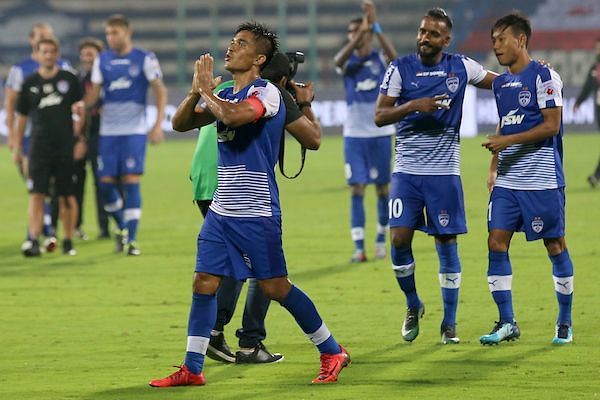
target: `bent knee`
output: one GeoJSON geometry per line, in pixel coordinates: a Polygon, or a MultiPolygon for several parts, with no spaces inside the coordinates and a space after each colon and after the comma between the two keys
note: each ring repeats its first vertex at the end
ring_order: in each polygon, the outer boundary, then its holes
{"type": "Polygon", "coordinates": [[[275,278],[271,279],[259,281],[260,288],[267,297],[273,300],[280,302],[284,301],[288,294],[291,288],[291,284],[287,278],[275,278]]]}
{"type": "Polygon", "coordinates": [[[193,281],[193,293],[200,294],[211,295],[215,294],[220,284],[221,278],[217,276],[204,273],[195,273],[193,281]]]}

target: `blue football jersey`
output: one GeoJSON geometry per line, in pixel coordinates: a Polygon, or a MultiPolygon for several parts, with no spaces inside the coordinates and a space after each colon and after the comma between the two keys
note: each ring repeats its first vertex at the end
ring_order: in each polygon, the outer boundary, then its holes
{"type": "Polygon", "coordinates": [[[386,63],[380,51],[373,50],[367,57],[360,57],[353,53],[342,68],[338,70],[343,76],[347,107],[347,115],[343,125],[343,135],[347,137],[375,137],[392,135],[394,131],[392,126],[377,127],[373,120],[379,88],[386,70],[386,63]]]}
{"type": "MultiPolygon", "coordinates": [[[[532,60],[529,65],[518,74],[504,73],[494,80],[493,89],[500,119],[500,134],[505,135],[517,134],[529,130],[543,122],[542,108],[562,107],[562,82],[560,76],[555,71],[532,60]]],[[[538,143],[511,145],[499,153],[498,172],[495,186],[518,190],[538,190],[553,189],[565,186],[562,162],[562,137],[563,127],[562,118],[558,134],[538,143]]]]}
{"type": "Polygon", "coordinates": [[[380,94],[396,98],[396,105],[401,105],[412,100],[427,97],[433,97],[446,94],[450,98],[443,100],[450,108],[437,110],[432,113],[415,112],[406,116],[396,124],[396,135],[394,171],[418,175],[460,175],[460,128],[464,95],[467,84],[477,84],[485,78],[487,72],[479,63],[463,55],[443,53],[442,59],[437,65],[427,66],[422,64],[417,54],[413,54],[394,60],[388,69],[380,88],[380,94]]]}
{"type": "Polygon", "coordinates": [[[162,78],[162,74],[159,63],[154,53],[135,48],[129,53],[122,56],[111,50],[104,51],[95,59],[92,71],[92,82],[103,86],[103,111],[101,115],[100,135],[120,135],[147,134],[145,115],[145,109],[147,101],[147,90],[150,81],[162,78]]]}
{"type": "Polygon", "coordinates": [[[266,109],[265,113],[258,121],[235,128],[229,127],[217,119],[218,157],[218,185],[210,208],[220,215],[232,217],[264,217],[277,216],[281,214],[274,168],[278,158],[282,135],[285,124],[286,109],[279,91],[273,84],[259,78],[235,94],[233,87],[225,88],[218,93],[218,97],[229,102],[237,103],[253,96],[260,100],[266,109]]]}

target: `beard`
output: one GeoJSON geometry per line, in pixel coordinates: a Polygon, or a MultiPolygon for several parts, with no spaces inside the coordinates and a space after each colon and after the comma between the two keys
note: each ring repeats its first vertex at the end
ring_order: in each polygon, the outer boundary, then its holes
{"type": "Polygon", "coordinates": [[[433,46],[430,42],[429,44],[417,43],[417,52],[421,58],[432,58],[442,51],[442,48],[438,46],[433,46]],[[427,46],[423,49],[422,46],[427,46]]]}

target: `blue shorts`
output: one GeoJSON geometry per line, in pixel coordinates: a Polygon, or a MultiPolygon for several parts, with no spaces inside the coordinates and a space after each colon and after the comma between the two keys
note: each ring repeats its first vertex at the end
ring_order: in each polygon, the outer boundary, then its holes
{"type": "Polygon", "coordinates": [[[417,229],[432,235],[450,235],[463,234],[467,232],[463,191],[460,176],[454,175],[437,176],[433,175],[414,175],[402,173],[393,173],[391,183],[389,205],[389,227],[405,227],[417,229]]]}
{"type": "Polygon", "coordinates": [[[130,174],[142,175],[144,171],[144,166],[147,135],[137,134],[135,135],[99,136],[98,151],[98,177],[118,177],[130,174]]]}
{"type": "Polygon", "coordinates": [[[366,184],[373,183],[381,185],[388,184],[390,181],[392,148],[391,147],[392,136],[381,136],[383,137],[367,138],[344,137],[345,171],[348,184],[366,184]]]}
{"type": "Polygon", "coordinates": [[[557,238],[565,236],[565,197],[564,188],[534,191],[514,190],[495,186],[490,197],[488,208],[488,231],[495,229],[500,229],[512,232],[525,232],[527,242],[545,238],[557,238]]]}
{"type": "Polygon", "coordinates": [[[245,218],[220,216],[209,209],[197,241],[197,259],[195,271],[220,276],[227,276],[239,280],[243,280],[253,277],[259,280],[287,276],[287,272],[281,237],[281,217],[253,217],[245,218]]]}

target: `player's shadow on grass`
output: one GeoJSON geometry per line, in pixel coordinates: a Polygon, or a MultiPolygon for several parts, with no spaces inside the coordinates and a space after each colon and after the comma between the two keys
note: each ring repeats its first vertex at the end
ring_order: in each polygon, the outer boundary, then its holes
{"type": "MultiPolygon", "coordinates": [[[[526,351],[517,353],[506,351],[499,347],[514,346],[519,346],[518,343],[500,345],[495,348],[487,348],[479,347],[466,352],[456,352],[453,356],[441,358],[437,357],[430,359],[434,354],[429,347],[424,355],[427,359],[418,362],[427,368],[419,368],[414,372],[392,380],[386,380],[385,383],[404,387],[408,385],[427,385],[456,386],[463,387],[470,383],[485,382],[488,376],[499,374],[509,376],[513,370],[516,374],[518,369],[523,367],[523,362],[540,354],[552,351],[551,346],[545,345],[535,346],[526,351]],[[440,366],[444,366],[443,373],[440,373],[440,366]]],[[[439,349],[447,349],[447,346],[438,346],[439,349]]]]}
{"type": "MultiPolygon", "coordinates": [[[[153,388],[146,384],[142,384],[123,388],[110,389],[91,393],[81,399],[88,400],[115,400],[129,400],[195,398],[213,398],[239,400],[242,396],[245,400],[264,398],[265,393],[270,393],[270,390],[264,391],[258,388],[256,393],[250,392],[246,389],[240,389],[238,381],[245,378],[245,373],[252,370],[259,369],[267,373],[273,368],[285,368],[285,364],[268,365],[251,365],[253,366],[214,363],[207,360],[206,370],[207,370],[207,387],[189,386],[166,388],[153,388]]],[[[159,370],[156,376],[141,378],[148,380],[162,376],[159,370]]],[[[281,393],[283,384],[273,392],[281,393]]],[[[176,370],[162,372],[164,376],[176,370]]],[[[296,381],[297,377],[291,378],[296,381]]],[[[264,389],[268,388],[265,384],[264,389]]]]}
{"type": "MultiPolygon", "coordinates": [[[[60,271],[66,268],[87,268],[101,264],[111,265],[116,260],[126,257],[122,254],[112,253],[105,253],[107,254],[94,255],[94,257],[76,256],[68,256],[60,254],[46,255],[39,258],[25,258],[22,254],[17,254],[11,257],[3,257],[0,267],[0,277],[4,277],[26,275],[43,271],[45,274],[53,271],[60,271]]],[[[60,248],[56,251],[60,252],[60,248]]]]}

